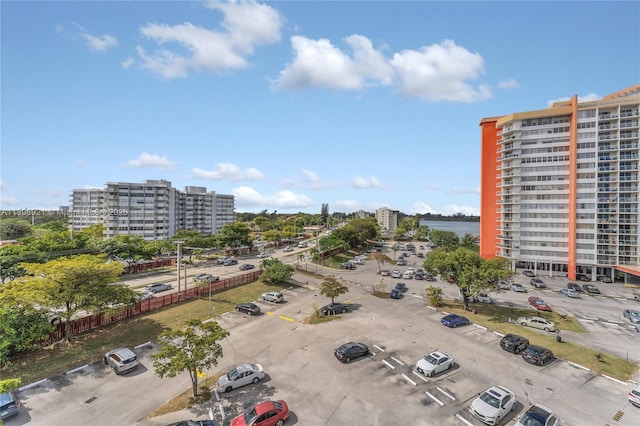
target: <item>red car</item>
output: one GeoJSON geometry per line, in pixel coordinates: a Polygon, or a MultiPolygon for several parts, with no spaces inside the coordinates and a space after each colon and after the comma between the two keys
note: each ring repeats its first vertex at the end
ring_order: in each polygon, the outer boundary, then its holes
{"type": "Polygon", "coordinates": [[[551,308],[541,299],[535,296],[533,296],[528,298],[528,302],[539,311],[551,311],[551,308]]]}
{"type": "Polygon", "coordinates": [[[257,404],[250,410],[232,420],[231,426],[282,426],[289,418],[289,411],[287,403],[283,400],[279,400],[277,401],[267,401],[257,404]]]}

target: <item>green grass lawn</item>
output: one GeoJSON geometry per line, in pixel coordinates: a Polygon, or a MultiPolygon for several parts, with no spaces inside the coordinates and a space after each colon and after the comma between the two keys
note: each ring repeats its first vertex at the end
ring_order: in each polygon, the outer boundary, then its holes
{"type": "Polygon", "coordinates": [[[59,345],[28,354],[15,360],[1,371],[0,379],[18,377],[22,378],[22,383],[26,384],[57,375],[69,370],[101,359],[108,350],[119,347],[132,347],[150,341],[155,341],[158,335],[165,330],[183,328],[187,320],[193,318],[205,320],[233,310],[237,304],[258,299],[262,292],[280,290],[283,286],[271,286],[258,281],[212,294],[211,302],[206,298],[191,300],[119,322],[70,339],[69,345],[59,345]]]}

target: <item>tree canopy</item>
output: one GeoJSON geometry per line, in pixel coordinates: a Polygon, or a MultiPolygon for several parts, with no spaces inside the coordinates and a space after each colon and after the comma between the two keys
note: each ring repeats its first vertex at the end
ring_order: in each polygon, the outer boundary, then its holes
{"type": "Polygon", "coordinates": [[[282,263],[279,259],[273,258],[263,258],[260,263],[260,268],[264,271],[260,276],[259,280],[267,284],[277,284],[286,282],[290,279],[294,272],[294,268],[290,265],[282,263]]]}
{"type": "Polygon", "coordinates": [[[495,288],[491,281],[499,279],[506,279],[513,274],[509,269],[508,259],[498,258],[486,260],[481,258],[477,250],[460,247],[452,251],[446,251],[442,249],[437,249],[428,253],[424,262],[424,269],[430,273],[437,274],[444,280],[449,280],[459,287],[465,309],[469,309],[467,297],[487,292],[495,288]]]}
{"type": "Polygon", "coordinates": [[[325,296],[331,298],[331,303],[333,304],[336,297],[342,294],[349,292],[349,288],[343,284],[338,281],[335,277],[330,276],[324,279],[320,285],[320,293],[325,296]]]}
{"type": "Polygon", "coordinates": [[[192,319],[187,321],[185,330],[171,330],[163,332],[157,339],[158,349],[156,353],[151,355],[155,372],[160,378],[169,377],[174,377],[185,371],[189,373],[192,383],[193,397],[198,396],[198,373],[218,364],[218,360],[223,356],[223,350],[219,341],[229,336],[229,332],[223,328],[215,321],[206,322],[196,319],[192,319]]]}
{"type": "Polygon", "coordinates": [[[440,230],[432,229],[429,234],[429,240],[437,247],[444,250],[453,250],[458,247],[459,243],[459,238],[454,232],[450,231],[444,231],[440,230]]]}
{"type": "Polygon", "coordinates": [[[67,339],[70,320],[81,311],[98,312],[110,305],[135,303],[138,294],[125,285],[115,284],[124,270],[121,262],[106,262],[104,256],[80,255],[70,257],[58,258],[42,264],[32,263],[20,264],[26,270],[26,275],[3,285],[0,289],[0,303],[8,303],[14,306],[30,307],[35,310],[57,311],[66,324],[65,339],[67,339]]]}

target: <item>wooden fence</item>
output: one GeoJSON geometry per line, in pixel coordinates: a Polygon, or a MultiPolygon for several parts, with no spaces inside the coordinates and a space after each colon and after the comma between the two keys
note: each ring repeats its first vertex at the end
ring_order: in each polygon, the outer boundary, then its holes
{"type": "MultiPolygon", "coordinates": [[[[168,306],[188,300],[206,296],[212,293],[252,282],[258,279],[263,270],[257,270],[245,274],[232,277],[205,285],[195,286],[179,292],[156,296],[133,305],[116,310],[83,317],[71,321],[69,328],[69,337],[81,334],[113,323],[168,306]]],[[[44,345],[51,344],[64,338],[65,323],[57,323],[55,329],[47,338],[42,341],[44,345]]]]}

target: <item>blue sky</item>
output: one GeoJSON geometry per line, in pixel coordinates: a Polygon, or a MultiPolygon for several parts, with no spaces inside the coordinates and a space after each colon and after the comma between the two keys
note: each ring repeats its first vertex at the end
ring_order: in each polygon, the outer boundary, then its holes
{"type": "Polygon", "coordinates": [[[202,186],[222,194],[235,194],[237,212],[273,211],[319,213],[324,202],[331,212],[371,211],[384,206],[407,213],[479,214],[480,119],[486,117],[546,108],[550,102],[578,95],[581,100],[594,100],[640,82],[640,2],[304,2],[300,1],[274,2],[19,2],[1,1],[1,131],[0,208],[54,209],[67,204],[73,188],[104,187],[106,182],[135,182],[151,179],[168,179],[175,187],[202,186]]]}

